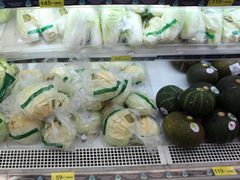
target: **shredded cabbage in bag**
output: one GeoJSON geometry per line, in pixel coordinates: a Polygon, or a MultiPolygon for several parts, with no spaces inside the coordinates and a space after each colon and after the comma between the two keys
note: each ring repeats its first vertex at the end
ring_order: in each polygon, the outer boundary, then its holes
{"type": "Polygon", "coordinates": [[[1,9],[0,12],[0,24],[2,24],[8,21],[8,19],[9,21],[12,16],[12,10],[10,9],[1,9]]]}

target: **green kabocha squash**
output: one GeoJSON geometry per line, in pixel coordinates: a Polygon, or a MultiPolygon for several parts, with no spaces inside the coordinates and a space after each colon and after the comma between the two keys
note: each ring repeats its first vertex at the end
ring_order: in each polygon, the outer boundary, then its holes
{"type": "Polygon", "coordinates": [[[205,131],[203,127],[200,123],[200,122],[196,120],[192,117],[185,114],[181,112],[175,111],[166,116],[163,122],[163,129],[166,136],[171,142],[179,147],[185,148],[189,148],[198,146],[201,142],[203,142],[205,135],[205,131]]]}
{"type": "Polygon", "coordinates": [[[218,102],[219,106],[220,106],[224,109],[232,113],[240,114],[240,87],[233,87],[226,90],[218,96],[218,102]]]}
{"type": "Polygon", "coordinates": [[[217,69],[220,77],[221,78],[225,76],[232,75],[237,75],[233,73],[234,71],[234,67],[238,66],[238,64],[240,61],[240,60],[214,60],[216,61],[212,61],[212,65],[217,69]]]}
{"type": "Polygon", "coordinates": [[[200,61],[173,61],[171,62],[176,69],[182,72],[187,72],[188,69],[193,65],[199,62],[200,61]]]}
{"type": "Polygon", "coordinates": [[[219,109],[217,110],[216,110],[211,114],[209,118],[203,121],[203,124],[205,128],[206,138],[209,142],[213,143],[217,143],[221,144],[225,143],[230,142],[238,136],[239,132],[239,123],[234,115],[228,112],[219,109]]]}
{"type": "Polygon", "coordinates": [[[218,84],[216,85],[220,92],[223,92],[228,89],[234,87],[240,87],[240,76],[227,76],[225,77],[224,77],[218,81],[220,82],[216,83],[218,84]]]}
{"type": "Polygon", "coordinates": [[[209,92],[203,88],[189,88],[183,92],[180,96],[179,103],[181,105],[182,109],[189,113],[190,114],[197,117],[202,117],[206,116],[211,113],[214,109],[216,104],[216,100],[214,96],[209,92]]]}
{"type": "Polygon", "coordinates": [[[216,97],[218,95],[219,95],[220,92],[217,87],[212,85],[212,84],[204,82],[197,82],[199,83],[195,83],[190,86],[190,88],[201,88],[205,89],[205,90],[210,92],[210,93],[216,97]]]}
{"type": "Polygon", "coordinates": [[[176,111],[180,110],[180,106],[178,102],[178,99],[180,95],[183,91],[182,89],[176,86],[172,85],[168,85],[160,89],[157,94],[156,99],[156,103],[159,110],[163,115],[166,115],[174,111],[176,111]]]}
{"type": "Polygon", "coordinates": [[[186,75],[187,75],[187,79],[190,84],[196,83],[199,82],[207,82],[213,84],[217,83],[219,76],[217,70],[212,66],[208,64],[203,63],[199,63],[194,65],[189,68],[186,75]]]}

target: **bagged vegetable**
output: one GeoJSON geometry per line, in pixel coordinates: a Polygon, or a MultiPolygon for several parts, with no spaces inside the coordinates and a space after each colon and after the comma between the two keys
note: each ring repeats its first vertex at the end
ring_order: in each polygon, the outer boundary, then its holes
{"type": "Polygon", "coordinates": [[[170,7],[169,5],[150,5],[149,7],[148,5],[147,12],[149,15],[161,17],[163,14],[165,10],[165,8],[170,7]]]}
{"type": "Polygon", "coordinates": [[[102,44],[101,32],[100,28],[99,17],[97,10],[94,8],[90,7],[88,8],[74,8],[69,11],[65,27],[66,27],[64,32],[63,41],[64,45],[67,47],[75,49],[79,49],[86,45],[89,41],[91,45],[97,46],[102,44]]]}
{"type": "Polygon", "coordinates": [[[145,71],[143,65],[140,63],[133,63],[130,65],[123,69],[125,70],[121,71],[129,75],[130,78],[133,84],[138,84],[142,83],[145,79],[145,71]]]}
{"type": "Polygon", "coordinates": [[[25,144],[23,145],[32,144],[38,141],[40,137],[40,122],[37,121],[29,118],[20,113],[13,115],[7,122],[8,127],[9,131],[9,135],[11,139],[20,144],[25,144]]]}
{"type": "Polygon", "coordinates": [[[223,24],[223,18],[222,9],[218,8],[204,8],[203,11],[203,17],[205,24],[206,28],[207,42],[209,44],[217,44],[221,43],[222,34],[223,24]]]}
{"type": "Polygon", "coordinates": [[[127,19],[127,12],[125,8],[119,7],[105,6],[101,8],[100,9],[100,16],[101,22],[102,36],[104,45],[110,46],[115,45],[119,42],[122,30],[123,31],[129,29],[131,25],[127,19]]]}
{"type": "Polygon", "coordinates": [[[69,116],[60,112],[56,112],[50,116],[46,119],[45,118],[45,123],[44,127],[42,131],[42,141],[44,145],[48,148],[57,149],[68,149],[73,145],[76,135],[76,131],[73,124],[71,123],[70,118],[69,116]]]}
{"type": "Polygon", "coordinates": [[[3,114],[1,112],[0,114],[0,143],[3,143],[6,139],[8,135],[8,130],[7,126],[6,121],[3,114]]]}
{"type": "Polygon", "coordinates": [[[145,5],[130,5],[126,6],[127,10],[130,10],[141,15],[142,16],[148,15],[147,14],[147,6],[145,5]]]}
{"type": "Polygon", "coordinates": [[[41,9],[36,9],[34,10],[35,16],[39,29],[38,28],[39,33],[43,36],[44,40],[46,40],[48,42],[52,41],[56,39],[58,35],[56,24],[56,20],[52,9],[48,9],[45,8],[41,9]]]}
{"type": "Polygon", "coordinates": [[[102,123],[102,118],[100,113],[98,112],[88,111],[84,111],[82,112],[78,112],[74,113],[73,117],[72,118],[76,125],[76,128],[79,133],[82,134],[93,136],[98,134],[100,130],[102,123]]]}
{"type": "Polygon", "coordinates": [[[223,17],[224,15],[223,24],[223,32],[222,39],[223,43],[236,43],[240,42],[240,8],[238,7],[234,8],[229,8],[223,9],[223,17]]]}
{"type": "Polygon", "coordinates": [[[8,21],[9,21],[12,16],[12,10],[10,9],[0,9],[0,24],[2,24],[8,21]]]}
{"type": "Polygon", "coordinates": [[[59,34],[63,37],[65,28],[66,28],[65,24],[66,24],[68,14],[68,10],[65,8],[57,8],[59,9],[54,9],[54,13],[56,18],[56,23],[57,29],[59,34]]]}
{"type": "Polygon", "coordinates": [[[153,100],[145,94],[140,92],[136,92],[138,91],[134,92],[131,92],[127,99],[126,99],[125,103],[127,107],[136,110],[142,116],[150,115],[154,115],[156,113],[157,109],[155,105],[153,100]]]}
{"type": "Polygon", "coordinates": [[[37,20],[36,22],[34,11],[33,9],[25,9],[23,10],[17,9],[17,12],[16,21],[18,33],[21,40],[27,42],[35,42],[41,39],[39,34],[37,20]]]}
{"type": "Polygon", "coordinates": [[[61,107],[69,103],[69,99],[64,93],[58,92],[58,91],[53,84],[46,82],[39,82],[41,83],[36,83],[28,86],[23,89],[17,96],[16,98],[18,106],[25,115],[32,118],[33,119],[37,120],[41,120],[46,117],[55,109],[59,107],[61,107]]]}
{"type": "Polygon", "coordinates": [[[206,42],[207,38],[205,33],[206,31],[205,24],[204,22],[202,13],[201,8],[197,7],[186,7],[185,10],[185,14],[183,30],[181,32],[181,38],[191,43],[198,43],[202,44],[206,42]]]}
{"type": "Polygon", "coordinates": [[[120,108],[113,111],[105,118],[104,123],[103,131],[105,142],[106,140],[107,144],[115,146],[124,146],[128,145],[129,142],[133,135],[132,131],[131,129],[135,128],[135,124],[138,119],[137,115],[131,110],[129,109],[124,108],[120,108]]]}

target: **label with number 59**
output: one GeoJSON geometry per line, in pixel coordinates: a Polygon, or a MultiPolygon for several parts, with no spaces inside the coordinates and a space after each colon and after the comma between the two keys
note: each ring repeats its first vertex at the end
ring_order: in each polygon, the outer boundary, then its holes
{"type": "Polygon", "coordinates": [[[59,172],[57,173],[52,173],[51,176],[51,180],[75,180],[75,173],[73,172],[59,172]]]}

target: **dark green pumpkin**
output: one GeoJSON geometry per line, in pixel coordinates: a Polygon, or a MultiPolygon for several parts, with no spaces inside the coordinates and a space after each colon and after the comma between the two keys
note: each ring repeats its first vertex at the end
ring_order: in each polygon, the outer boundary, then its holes
{"type": "Polygon", "coordinates": [[[233,88],[229,88],[222,93],[218,96],[218,102],[219,106],[220,106],[224,109],[232,113],[239,114],[240,112],[240,87],[231,87],[233,88]]]}
{"type": "Polygon", "coordinates": [[[234,87],[240,87],[240,76],[227,76],[225,77],[224,77],[218,81],[220,82],[216,83],[218,84],[216,85],[220,92],[223,92],[228,89],[234,87]]]}
{"type": "Polygon", "coordinates": [[[171,142],[179,147],[184,148],[190,148],[198,146],[199,144],[203,142],[205,136],[205,132],[203,127],[200,122],[185,114],[181,112],[175,111],[166,116],[163,122],[163,129],[166,136],[171,142]]]}
{"type": "Polygon", "coordinates": [[[233,141],[238,135],[239,133],[239,123],[234,115],[228,112],[218,109],[213,112],[210,117],[203,121],[204,129],[205,127],[206,138],[209,142],[213,143],[217,143],[221,144],[233,141]]]}
{"type": "Polygon", "coordinates": [[[210,93],[216,97],[220,93],[217,87],[212,85],[212,84],[204,82],[197,82],[199,83],[195,83],[190,86],[190,88],[201,88],[205,89],[205,90],[210,92],[210,93]]]}
{"type": "Polygon", "coordinates": [[[240,62],[240,60],[215,60],[214,62],[213,60],[211,64],[218,70],[219,76],[221,78],[225,76],[232,75],[232,73],[229,67],[229,66],[240,62]]]}
{"type": "Polygon", "coordinates": [[[188,69],[193,65],[197,63],[199,63],[199,61],[171,61],[171,62],[176,69],[182,72],[187,72],[188,69]]]}
{"type": "Polygon", "coordinates": [[[179,103],[182,109],[184,110],[190,114],[197,117],[204,117],[211,113],[214,109],[216,104],[216,100],[214,96],[208,91],[202,88],[189,88],[183,92],[180,96],[179,103]]]}
{"type": "Polygon", "coordinates": [[[187,78],[189,83],[191,84],[199,82],[207,82],[213,84],[217,83],[219,76],[217,70],[215,68],[208,64],[203,63],[199,63],[190,67],[187,72],[187,78]]]}
{"type": "Polygon", "coordinates": [[[172,85],[168,85],[160,89],[157,94],[156,99],[156,104],[159,109],[160,112],[164,115],[166,115],[174,111],[176,111],[180,110],[180,106],[178,102],[178,99],[180,95],[183,91],[182,89],[176,86],[172,85]]]}

